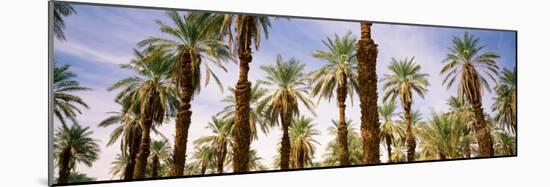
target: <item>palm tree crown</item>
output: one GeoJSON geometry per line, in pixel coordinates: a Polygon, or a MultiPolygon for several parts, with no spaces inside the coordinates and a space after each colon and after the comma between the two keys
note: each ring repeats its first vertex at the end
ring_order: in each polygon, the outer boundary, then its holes
{"type": "Polygon", "coordinates": [[[54,115],[59,121],[63,125],[67,125],[66,120],[67,119],[71,120],[74,123],[76,123],[76,115],[82,113],[78,106],[89,108],[89,107],[79,96],[72,94],[75,92],[92,90],[89,88],[81,86],[79,82],[75,80],[76,74],[69,70],[70,65],[57,66],[57,63],[54,63],[53,82],[53,97],[54,107],[53,111],[54,115]]]}

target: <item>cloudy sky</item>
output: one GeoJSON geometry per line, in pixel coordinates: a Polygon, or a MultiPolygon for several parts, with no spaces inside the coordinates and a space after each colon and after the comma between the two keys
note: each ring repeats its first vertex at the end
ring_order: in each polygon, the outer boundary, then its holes
{"type": "MultiPolygon", "coordinates": [[[[66,30],[67,41],[54,41],[54,56],[59,64],[71,64],[71,70],[78,75],[77,79],[84,86],[92,88],[92,91],[78,93],[91,108],[78,117],[80,124],[91,127],[94,132],[93,137],[100,141],[101,149],[100,157],[91,168],[79,164],[76,169],[100,180],[107,180],[113,178],[109,173],[110,163],[120,151],[119,146],[105,147],[107,139],[114,127],[100,128],[96,125],[108,116],[107,112],[120,110],[119,106],[113,102],[116,91],[110,92],[105,89],[117,81],[132,74],[126,70],[119,69],[118,65],[129,62],[132,57],[132,51],[137,42],[149,36],[163,36],[154,20],[162,20],[169,23],[163,11],[159,10],[112,7],[103,7],[87,5],[73,5],[77,13],[66,18],[66,30]]],[[[389,71],[386,68],[391,58],[415,57],[415,61],[422,66],[422,71],[430,75],[428,92],[425,99],[414,97],[413,109],[421,111],[425,118],[432,111],[443,111],[447,109],[445,100],[451,96],[456,95],[456,87],[451,87],[448,91],[442,84],[442,77],[439,72],[443,65],[441,62],[447,53],[453,36],[462,36],[464,32],[469,32],[480,38],[480,43],[488,45],[485,49],[497,52],[501,57],[498,61],[499,66],[511,69],[516,63],[516,38],[513,32],[398,25],[384,24],[373,24],[373,38],[378,45],[379,53],[377,63],[377,73],[380,78],[389,71]]],[[[311,56],[312,52],[318,49],[325,50],[321,40],[336,33],[342,35],[351,30],[356,37],[359,32],[359,24],[354,22],[332,21],[307,19],[273,20],[268,39],[262,41],[260,49],[254,53],[249,79],[253,82],[266,76],[258,66],[275,63],[276,54],[282,54],[284,59],[295,58],[306,64],[306,72],[316,70],[326,63],[311,56]]],[[[219,101],[229,93],[221,93],[216,84],[211,84],[192,100],[192,123],[189,133],[189,142],[207,134],[211,133],[204,128],[209,121],[223,106],[219,101]]],[[[321,144],[316,146],[315,161],[321,161],[328,142],[335,137],[328,136],[327,130],[331,125],[330,120],[338,118],[335,99],[331,101],[321,100],[316,109],[315,127],[322,134],[314,138],[321,144]]],[[[252,147],[258,151],[264,165],[272,166],[272,159],[276,153],[276,145],[283,133],[277,128],[272,128],[268,135],[260,134],[258,141],[253,142],[252,147]]],[[[224,87],[235,86],[239,67],[233,63],[227,63],[227,73],[218,69],[214,70],[223,81],[224,87]]],[[[352,106],[348,99],[346,115],[354,121],[357,130],[359,122],[359,107],[357,102],[352,106]]],[[[160,131],[173,142],[174,130],[174,120],[161,126],[160,131]]],[[[484,93],[483,104],[485,111],[491,113],[490,107],[494,93],[484,93]]],[[[190,142],[186,154],[191,155],[194,147],[190,142]]],[[[301,106],[302,113],[307,116],[313,116],[301,106]]],[[[379,85],[378,94],[383,93],[379,85]]],[[[160,138],[153,135],[154,140],[160,138]]],[[[355,94],[354,100],[359,101],[355,94]]],[[[385,162],[385,154],[382,159],[385,162]]]]}

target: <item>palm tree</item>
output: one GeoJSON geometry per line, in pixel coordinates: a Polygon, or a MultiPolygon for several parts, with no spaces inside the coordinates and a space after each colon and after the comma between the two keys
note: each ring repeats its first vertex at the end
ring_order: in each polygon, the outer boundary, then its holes
{"type": "Polygon", "coordinates": [[[498,73],[498,67],[495,60],[500,56],[494,52],[482,52],[486,45],[478,46],[479,39],[465,32],[463,38],[453,37],[453,45],[443,62],[444,66],[439,73],[443,74],[447,74],[443,80],[443,84],[447,84],[447,88],[450,88],[458,78],[458,93],[457,97],[462,100],[466,100],[473,108],[475,116],[475,122],[474,126],[478,143],[479,150],[482,157],[494,156],[493,143],[487,127],[482,106],[482,96],[484,88],[490,92],[491,90],[488,82],[482,74],[482,72],[496,83],[495,75],[498,73]]]}
{"type": "Polygon", "coordinates": [[[175,65],[173,68],[173,77],[176,83],[177,92],[180,101],[176,118],[176,134],[174,148],[172,171],[172,176],[181,176],[184,174],[185,162],[185,155],[187,147],[188,130],[191,123],[191,102],[193,95],[200,91],[200,84],[202,76],[201,65],[204,65],[205,77],[205,85],[207,85],[212,76],[223,92],[223,87],[219,79],[208,64],[210,63],[226,71],[223,62],[233,59],[228,46],[221,41],[218,31],[213,22],[212,16],[206,16],[203,14],[189,14],[182,17],[175,11],[167,11],[167,15],[175,26],[171,26],[157,20],[161,32],[168,35],[170,39],[155,37],[150,37],[138,43],[141,47],[149,45],[165,49],[169,51],[176,56],[175,65]]]}
{"type": "Polygon", "coordinates": [[[54,156],[59,173],[57,183],[62,184],[68,183],[70,172],[74,170],[77,163],[82,163],[91,168],[93,162],[98,159],[99,147],[96,140],[91,138],[92,131],[89,130],[89,126],[84,128],[77,124],[73,124],[72,126],[61,125],[56,131],[54,139],[54,156]]]}
{"type": "MultiPolygon", "coordinates": [[[[250,94],[250,100],[249,104],[250,108],[249,113],[249,122],[251,134],[251,140],[254,140],[258,138],[258,128],[265,134],[267,134],[269,130],[269,125],[264,118],[264,114],[258,108],[259,103],[260,105],[260,100],[266,95],[268,90],[260,87],[260,84],[256,83],[252,88],[250,94]]],[[[223,99],[221,103],[225,103],[225,106],[222,111],[217,114],[218,116],[234,125],[235,121],[236,104],[235,89],[233,88],[229,88],[230,94],[223,99]]]]}
{"type": "Polygon", "coordinates": [[[129,163],[129,158],[126,156],[122,154],[117,154],[115,158],[111,163],[111,167],[109,173],[114,177],[119,177],[119,179],[123,179],[125,176],[125,171],[129,163]]]}
{"type": "Polygon", "coordinates": [[[315,144],[319,144],[313,137],[321,134],[320,132],[314,128],[313,118],[306,118],[302,115],[300,118],[294,119],[290,128],[289,131],[291,142],[291,150],[292,148],[291,159],[294,161],[293,168],[297,168],[299,169],[303,168],[307,165],[311,165],[312,161],[315,151],[315,144]]]}
{"type": "Polygon", "coordinates": [[[53,8],[53,28],[54,36],[58,39],[62,40],[66,40],[63,30],[65,27],[64,17],[68,16],[72,14],[76,14],[76,12],[72,6],[66,3],[62,2],[55,2],[53,8]]]}
{"type": "Polygon", "coordinates": [[[78,96],[73,94],[74,92],[87,91],[92,89],[85,87],[81,86],[79,82],[75,80],[76,74],[69,70],[70,65],[57,66],[57,63],[54,62],[53,83],[53,111],[54,115],[59,121],[63,125],[67,125],[66,120],[67,119],[71,120],[74,123],[76,123],[76,115],[82,113],[78,106],[89,108],[87,104],[78,96]]]}
{"type": "Polygon", "coordinates": [[[168,140],[164,139],[165,140],[158,140],[152,141],[151,148],[150,146],[151,152],[151,177],[154,178],[158,177],[163,175],[162,174],[158,172],[160,171],[162,165],[161,161],[164,161],[163,162],[168,159],[171,155],[171,149],[168,140]]]}
{"type": "Polygon", "coordinates": [[[416,93],[423,98],[429,84],[427,80],[428,74],[420,73],[422,67],[414,62],[414,57],[410,58],[406,58],[398,61],[393,57],[388,68],[393,74],[385,74],[382,80],[384,83],[383,88],[385,91],[383,98],[386,102],[390,97],[393,102],[398,96],[399,98],[405,115],[406,133],[405,139],[407,148],[407,161],[415,161],[415,155],[416,141],[413,134],[411,120],[411,107],[413,100],[413,93],[416,93]]]}
{"type": "Polygon", "coordinates": [[[234,155],[233,170],[236,173],[248,171],[251,139],[251,131],[249,123],[249,117],[251,94],[251,84],[248,80],[249,65],[252,61],[252,51],[251,46],[253,41],[257,51],[259,48],[261,39],[263,34],[268,39],[268,30],[271,26],[270,20],[269,16],[238,15],[228,14],[216,14],[217,23],[221,24],[220,31],[227,36],[227,41],[229,46],[233,46],[239,59],[239,77],[235,89],[236,109],[234,122],[236,131],[232,134],[234,155]]]}
{"type": "Polygon", "coordinates": [[[194,164],[196,165],[200,175],[204,175],[207,171],[209,168],[213,168],[213,164],[212,161],[214,160],[215,154],[213,148],[210,146],[200,146],[202,147],[197,147],[195,151],[192,156],[192,160],[193,159],[195,163],[194,164]]]}
{"type": "Polygon", "coordinates": [[[259,161],[262,160],[262,157],[259,157],[256,150],[252,149],[251,148],[249,155],[249,162],[250,160],[248,167],[250,171],[258,171],[265,170],[268,168],[259,161]]]}
{"type": "Polygon", "coordinates": [[[213,135],[205,136],[198,139],[194,141],[194,144],[198,146],[210,146],[214,152],[216,163],[216,167],[217,173],[223,173],[224,163],[226,161],[226,157],[228,152],[228,148],[230,143],[231,134],[234,128],[233,124],[228,121],[222,120],[217,118],[213,116],[211,121],[206,128],[212,131],[213,135]]]}
{"type": "Polygon", "coordinates": [[[68,178],[67,184],[68,183],[78,183],[87,182],[91,182],[96,180],[96,178],[90,177],[85,174],[76,172],[71,172],[68,178]]]}
{"type": "Polygon", "coordinates": [[[349,159],[347,143],[347,130],[345,122],[345,109],[346,107],[345,102],[349,92],[353,104],[353,94],[357,87],[357,75],[356,71],[357,67],[356,52],[355,44],[356,40],[350,31],[341,37],[336,34],[333,39],[327,37],[323,44],[329,49],[326,51],[316,50],[313,54],[314,57],[322,59],[328,62],[326,65],[311,74],[311,78],[313,82],[311,95],[317,96],[330,100],[336,91],[337,103],[339,110],[339,118],[341,123],[338,128],[338,140],[340,151],[340,165],[349,165],[349,159]]]}
{"type": "Polygon", "coordinates": [[[263,66],[259,67],[268,74],[265,79],[258,82],[269,87],[269,92],[258,107],[258,110],[263,111],[265,108],[265,115],[271,122],[280,124],[283,131],[280,153],[281,159],[280,166],[283,170],[289,168],[289,163],[291,146],[290,143],[289,130],[293,117],[299,116],[300,112],[298,107],[300,102],[309,110],[313,113],[313,102],[308,98],[309,92],[308,80],[304,75],[303,70],[306,64],[302,64],[296,59],[292,58],[286,62],[283,59],[281,55],[277,55],[276,65],[263,66]],[[280,121],[276,120],[280,117],[280,121]]]}
{"type": "MultiPolygon", "coordinates": [[[[472,107],[468,104],[456,97],[450,97],[447,101],[447,105],[449,106],[449,112],[445,113],[460,123],[463,124],[463,135],[466,136],[470,136],[473,129],[473,123],[475,122],[474,117],[474,113],[472,107]]],[[[469,158],[471,157],[472,150],[470,145],[473,141],[472,139],[472,142],[463,141],[465,148],[464,157],[469,158]]]]}
{"type": "Polygon", "coordinates": [[[465,145],[470,145],[463,142],[471,142],[469,136],[465,136],[463,132],[465,127],[459,120],[448,115],[437,114],[433,114],[429,123],[420,125],[419,124],[417,132],[421,140],[420,144],[421,150],[426,153],[421,154],[431,158],[438,156],[441,159],[449,159],[462,158],[466,149],[465,145]]]}
{"type": "MultiPolygon", "coordinates": [[[[358,90],[360,100],[361,116],[361,134],[363,145],[363,164],[376,164],[380,162],[380,152],[379,148],[380,140],[380,128],[377,104],[378,98],[377,87],[376,60],[378,52],[377,46],[371,37],[371,22],[360,22],[360,28],[361,32],[360,37],[356,44],[358,71],[357,69],[358,75],[357,79],[358,87],[363,88],[358,90]]],[[[388,153],[391,153],[391,143],[386,142],[388,147],[388,153]]],[[[390,156],[388,160],[392,160],[390,156]]]]}
{"type": "MultiPolygon", "coordinates": [[[[107,142],[107,146],[114,144],[119,138],[120,140],[121,153],[120,157],[127,159],[127,163],[128,162],[123,170],[123,174],[119,176],[123,177],[123,179],[128,180],[132,179],[137,155],[140,146],[141,140],[141,127],[140,123],[139,110],[134,109],[133,111],[123,112],[109,112],[111,115],[99,123],[98,127],[109,127],[113,125],[119,124],[112,132],[107,142]]],[[[151,128],[156,132],[155,127],[151,128]]]]}
{"type": "Polygon", "coordinates": [[[177,100],[173,86],[170,78],[174,62],[172,57],[164,51],[160,50],[151,50],[147,49],[143,52],[135,51],[136,59],[132,60],[129,64],[122,65],[121,68],[128,69],[139,75],[133,76],[120,80],[107,89],[110,91],[117,89],[123,90],[116,96],[116,101],[122,104],[124,113],[131,111],[139,110],[139,123],[141,127],[141,139],[136,159],[136,163],[133,175],[133,179],[139,179],[144,178],[147,162],[150,152],[150,132],[154,125],[159,125],[163,123],[166,116],[170,116],[174,113],[177,100]]]}
{"type": "Polygon", "coordinates": [[[495,134],[495,141],[496,139],[495,147],[495,151],[497,155],[516,155],[516,141],[514,136],[504,131],[497,131],[495,134]]]}
{"type": "Polygon", "coordinates": [[[516,124],[517,116],[516,118],[517,106],[516,100],[517,96],[517,70],[515,67],[513,71],[505,68],[501,73],[499,85],[494,88],[497,92],[497,97],[495,98],[495,102],[492,106],[493,111],[497,112],[496,117],[498,122],[505,128],[515,133],[517,128],[516,124]]]}
{"type": "Polygon", "coordinates": [[[393,140],[392,143],[392,149],[391,158],[392,162],[406,162],[406,149],[402,148],[404,147],[404,142],[403,137],[399,137],[399,138],[393,140]]]}
{"type": "Polygon", "coordinates": [[[396,107],[395,102],[390,102],[378,107],[379,113],[380,118],[381,116],[381,125],[379,126],[380,130],[380,137],[385,143],[387,151],[388,159],[388,163],[392,162],[392,147],[393,143],[391,142],[397,139],[401,139],[404,133],[402,127],[393,119],[397,114],[395,113],[396,107]]]}
{"type": "MultiPolygon", "coordinates": [[[[361,164],[363,156],[362,147],[362,143],[360,138],[354,127],[354,123],[351,119],[347,119],[346,122],[348,134],[347,140],[349,160],[351,165],[361,164]]],[[[328,143],[327,148],[327,153],[324,154],[324,158],[323,165],[328,166],[336,166],[340,165],[339,152],[339,144],[337,141],[337,131],[339,123],[338,121],[332,120],[332,126],[328,128],[329,136],[335,136],[335,138],[328,143]]]]}

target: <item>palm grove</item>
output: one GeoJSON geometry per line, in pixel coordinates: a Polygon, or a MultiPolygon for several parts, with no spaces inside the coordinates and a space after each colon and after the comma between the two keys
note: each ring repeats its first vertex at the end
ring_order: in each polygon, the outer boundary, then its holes
{"type": "MultiPolygon", "coordinates": [[[[253,53],[260,49],[262,41],[267,40],[273,17],[261,16],[208,13],[189,13],[183,15],[172,10],[165,14],[170,22],[156,21],[163,36],[149,36],[136,44],[133,60],[119,67],[134,73],[133,75],[113,83],[107,90],[117,93],[115,100],[121,107],[121,111],[113,111],[100,123],[98,127],[114,127],[106,146],[120,143],[120,152],[111,163],[110,173],[114,177],[126,180],[135,179],[231,172],[237,173],[273,169],[295,169],[315,167],[377,164],[383,162],[411,162],[417,160],[439,160],[516,154],[516,70],[500,69],[497,62],[499,55],[486,49],[477,37],[468,33],[453,38],[439,75],[427,75],[413,57],[397,57],[388,62],[377,62],[378,47],[371,36],[371,22],[360,22],[358,40],[351,32],[335,34],[318,41],[324,47],[312,52],[312,56],[324,64],[314,72],[305,72],[306,64],[295,58],[287,58],[279,54],[270,65],[262,65],[257,71],[265,72],[265,77],[253,83],[248,80],[249,64],[253,62],[253,53]],[[218,85],[221,93],[226,95],[221,101],[225,106],[204,125],[210,134],[188,142],[189,128],[191,124],[193,98],[212,81],[218,85]],[[316,115],[316,106],[321,102],[332,102],[338,109],[338,117],[329,122],[334,125],[324,131],[334,138],[327,146],[321,162],[314,162],[314,156],[318,143],[315,138],[323,131],[316,128],[318,122],[302,114],[316,115]],[[449,89],[456,87],[457,95],[447,99],[448,111],[423,114],[415,110],[414,99],[424,97],[432,84],[442,84],[449,89]],[[249,146],[254,141],[259,141],[259,133],[267,134],[275,130],[281,130],[282,135],[271,167],[264,165],[256,151],[249,146]],[[227,71],[226,67],[237,63],[239,70],[237,76],[237,84],[226,89],[213,69],[227,71]],[[170,141],[157,129],[171,119],[175,121],[174,142],[170,141]],[[360,119],[346,118],[346,100],[360,105],[360,119]],[[493,106],[482,106],[482,93],[496,91],[493,106]],[[387,63],[388,73],[379,78],[376,72],[376,63],[387,63]],[[428,83],[428,76],[442,76],[443,83],[428,83]],[[495,112],[494,117],[483,111],[488,107],[495,112]],[[188,143],[193,143],[194,150],[187,150],[188,143]],[[378,85],[382,86],[383,93],[377,93],[378,85]],[[382,148],[387,160],[381,160],[382,148]],[[353,101],[354,94],[358,95],[359,101],[353,101]],[[151,134],[156,134],[159,139],[153,139],[151,134]]],[[[54,63],[54,116],[60,124],[55,133],[54,147],[57,183],[82,182],[96,180],[76,171],[76,163],[92,166],[100,151],[98,141],[91,138],[92,130],[77,123],[77,116],[89,107],[77,94],[91,89],[80,85],[68,66],[54,63]]],[[[76,12],[68,4],[56,4],[54,11],[54,34],[61,41],[65,40],[63,18],[76,12]]]]}

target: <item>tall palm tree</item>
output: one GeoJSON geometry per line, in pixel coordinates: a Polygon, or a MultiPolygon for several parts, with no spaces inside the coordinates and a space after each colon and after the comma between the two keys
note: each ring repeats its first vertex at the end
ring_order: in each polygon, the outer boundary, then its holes
{"type": "Polygon", "coordinates": [[[251,131],[249,123],[251,92],[251,84],[248,79],[249,65],[252,61],[252,50],[251,46],[253,42],[257,51],[259,48],[262,35],[268,38],[268,31],[271,26],[270,18],[267,16],[263,16],[223,14],[216,14],[217,23],[221,25],[220,30],[227,38],[228,45],[233,46],[239,59],[239,76],[238,81],[235,87],[236,110],[235,115],[235,132],[232,134],[234,155],[233,170],[235,173],[248,171],[250,146],[251,142],[251,131]]]}
{"type": "Polygon", "coordinates": [[[479,39],[465,32],[463,38],[453,37],[453,44],[447,56],[443,61],[444,65],[440,72],[442,74],[446,74],[443,82],[449,89],[458,79],[458,93],[457,97],[462,100],[465,100],[472,105],[475,116],[475,122],[474,127],[480,153],[481,157],[494,156],[493,143],[489,131],[488,131],[482,106],[482,96],[484,89],[491,91],[488,81],[483,74],[490,78],[492,81],[496,82],[495,76],[498,72],[498,66],[495,60],[500,56],[496,53],[491,51],[484,52],[485,45],[479,46],[479,39]]]}
{"type": "Polygon", "coordinates": [[[213,116],[212,121],[208,123],[207,129],[211,130],[213,134],[208,136],[201,137],[194,141],[194,144],[198,146],[210,146],[214,152],[216,163],[216,167],[217,173],[223,173],[224,163],[226,161],[226,157],[228,153],[228,148],[230,143],[231,134],[233,130],[234,125],[228,121],[223,120],[217,118],[213,116]]]}
{"type": "MultiPolygon", "coordinates": [[[[358,87],[363,88],[358,90],[360,100],[361,116],[361,134],[363,145],[363,164],[376,164],[380,162],[380,152],[379,148],[380,140],[380,128],[377,104],[378,99],[377,86],[378,80],[376,72],[376,60],[378,52],[377,46],[374,42],[371,36],[371,22],[360,22],[360,29],[361,33],[356,45],[358,70],[358,87]]],[[[388,151],[391,155],[391,141],[387,146],[389,147],[388,151]]],[[[388,160],[392,160],[390,156],[388,160]]]]}
{"type": "Polygon", "coordinates": [[[339,122],[341,122],[338,127],[338,140],[340,151],[340,165],[349,165],[349,159],[347,143],[347,130],[345,122],[345,109],[346,107],[345,102],[348,95],[349,94],[353,104],[353,94],[357,87],[357,75],[356,71],[357,67],[356,52],[355,44],[356,40],[349,31],[342,37],[335,34],[334,39],[328,38],[322,42],[328,50],[324,51],[316,50],[313,54],[314,57],[325,60],[328,63],[310,75],[313,82],[311,94],[320,98],[325,98],[330,101],[336,91],[337,105],[339,109],[339,122]]]}
{"type": "Polygon", "coordinates": [[[315,151],[315,144],[319,144],[314,138],[314,136],[320,135],[320,132],[314,128],[315,125],[312,118],[308,118],[301,116],[300,118],[294,119],[290,128],[289,131],[291,142],[291,147],[292,151],[291,156],[294,161],[293,168],[297,168],[299,169],[303,168],[307,165],[311,165],[312,161],[315,151]]]}
{"type": "MultiPolygon", "coordinates": [[[[125,180],[129,180],[133,178],[133,174],[135,167],[136,158],[138,153],[141,141],[141,127],[140,123],[139,110],[134,109],[133,111],[123,112],[109,112],[110,116],[100,122],[98,126],[101,127],[109,127],[113,125],[119,125],[111,133],[107,142],[107,146],[114,144],[120,138],[120,143],[121,153],[120,157],[127,159],[127,163],[120,176],[125,180]]],[[[156,131],[154,128],[153,126],[153,130],[156,131]]]]}
{"type": "Polygon", "coordinates": [[[171,149],[168,140],[164,139],[162,140],[158,140],[152,141],[150,149],[151,149],[151,171],[152,169],[151,177],[154,178],[161,176],[162,176],[159,172],[161,168],[161,161],[164,161],[163,162],[168,159],[171,155],[171,149]]]}
{"type": "Polygon", "coordinates": [[[53,8],[53,28],[54,36],[59,39],[62,40],[66,40],[63,29],[65,28],[64,16],[65,17],[66,17],[72,14],[76,14],[76,12],[72,6],[66,3],[62,2],[55,2],[53,8]]]}
{"type": "Polygon", "coordinates": [[[299,116],[299,102],[301,103],[309,110],[313,113],[313,102],[308,98],[309,92],[308,80],[303,72],[305,65],[300,63],[297,59],[292,58],[285,62],[281,55],[277,55],[276,65],[263,66],[259,67],[268,74],[265,79],[258,82],[269,87],[269,92],[258,107],[258,110],[263,111],[265,108],[265,112],[268,119],[275,124],[281,125],[283,133],[280,152],[281,159],[280,166],[283,170],[289,168],[290,151],[291,149],[289,131],[293,117],[299,116]],[[280,117],[280,121],[276,119],[280,117]]]}
{"type": "MultiPolygon", "coordinates": [[[[354,127],[354,123],[351,119],[347,119],[346,122],[348,134],[347,141],[348,149],[349,153],[348,153],[351,166],[352,165],[361,164],[363,156],[362,147],[362,143],[360,138],[354,127]]],[[[340,123],[335,120],[331,120],[332,126],[328,128],[328,135],[336,137],[328,143],[327,147],[327,151],[324,155],[323,165],[328,166],[336,166],[340,165],[339,152],[339,145],[337,137],[337,130],[340,123]]]]}
{"type": "Polygon", "coordinates": [[[405,118],[406,130],[405,138],[407,149],[407,161],[415,161],[415,155],[416,141],[413,134],[411,120],[411,107],[413,100],[413,94],[416,93],[423,98],[429,84],[427,80],[428,74],[421,73],[421,67],[414,62],[414,57],[410,58],[406,58],[398,61],[393,57],[388,68],[392,74],[385,74],[382,80],[384,83],[383,88],[385,91],[383,98],[386,102],[390,97],[393,102],[398,97],[403,108],[405,118]]]}
{"type": "Polygon", "coordinates": [[[135,51],[136,58],[128,64],[121,65],[121,68],[131,70],[139,76],[133,76],[120,80],[107,89],[110,91],[121,88],[121,92],[116,97],[116,101],[123,105],[123,112],[139,110],[139,123],[141,127],[141,135],[140,146],[137,154],[135,167],[133,175],[133,179],[139,179],[144,178],[147,162],[150,152],[150,132],[154,125],[159,125],[163,123],[166,116],[170,116],[174,113],[177,99],[170,77],[174,63],[173,59],[169,54],[164,51],[156,49],[152,50],[147,49],[143,52],[135,51]]]}
{"type": "Polygon", "coordinates": [[[81,86],[79,82],[75,79],[77,75],[69,70],[70,65],[57,66],[57,63],[54,62],[53,83],[53,111],[54,115],[59,121],[63,125],[67,125],[66,120],[67,119],[71,120],[74,123],[76,123],[76,115],[82,113],[79,107],[90,108],[79,96],[73,94],[74,92],[87,91],[92,89],[85,87],[81,86]]]}
{"type": "Polygon", "coordinates": [[[396,139],[401,139],[404,133],[404,129],[394,120],[394,117],[398,115],[395,113],[396,107],[395,102],[390,102],[378,107],[379,113],[380,118],[381,116],[381,125],[379,126],[380,130],[380,138],[384,141],[386,146],[388,159],[388,163],[392,162],[392,142],[396,139]]]}
{"type": "Polygon", "coordinates": [[[83,127],[77,124],[70,126],[63,125],[57,128],[54,139],[54,156],[58,170],[58,177],[57,184],[64,184],[68,182],[70,172],[74,170],[77,163],[82,163],[89,167],[91,167],[94,161],[98,160],[98,155],[100,150],[96,140],[90,138],[93,131],[89,130],[89,127],[83,127]]]}
{"type": "MultiPolygon", "coordinates": [[[[252,88],[250,94],[249,107],[250,105],[249,116],[249,122],[251,134],[251,140],[254,140],[258,138],[258,128],[265,134],[267,134],[269,130],[269,125],[264,118],[264,114],[257,107],[260,103],[261,99],[266,95],[268,90],[264,88],[262,88],[260,84],[256,83],[252,88]]],[[[229,87],[230,95],[226,96],[222,101],[225,105],[222,111],[217,114],[218,116],[234,125],[235,121],[236,104],[235,89],[229,87]]]]}
{"type": "Polygon", "coordinates": [[[517,106],[516,100],[517,98],[517,70],[515,67],[513,71],[505,68],[501,73],[500,78],[499,84],[494,88],[497,92],[497,97],[495,98],[495,102],[492,106],[493,111],[497,112],[496,116],[497,120],[502,126],[516,134],[517,125],[516,124],[517,116],[516,118],[517,106]]]}
{"type": "Polygon", "coordinates": [[[160,48],[166,49],[176,56],[175,65],[173,68],[173,77],[176,83],[177,92],[180,101],[176,118],[176,134],[174,148],[172,171],[172,176],[181,176],[184,174],[185,162],[185,155],[187,147],[188,130],[191,123],[191,102],[193,95],[200,91],[200,84],[202,76],[201,65],[204,65],[205,77],[205,85],[207,85],[211,77],[215,80],[223,91],[223,87],[219,79],[208,64],[214,65],[226,71],[223,63],[233,59],[228,46],[221,41],[218,29],[214,23],[212,17],[202,14],[189,14],[182,17],[177,11],[168,11],[167,14],[174,26],[169,25],[160,21],[157,21],[161,31],[169,37],[165,38],[155,37],[150,37],[138,43],[138,45],[143,46],[151,45],[160,48]]]}
{"type": "Polygon", "coordinates": [[[125,171],[129,163],[129,157],[119,153],[119,154],[116,155],[115,159],[111,162],[111,166],[109,172],[113,177],[113,178],[118,177],[119,179],[123,179],[125,176],[125,171]]]}

